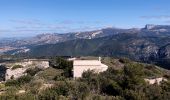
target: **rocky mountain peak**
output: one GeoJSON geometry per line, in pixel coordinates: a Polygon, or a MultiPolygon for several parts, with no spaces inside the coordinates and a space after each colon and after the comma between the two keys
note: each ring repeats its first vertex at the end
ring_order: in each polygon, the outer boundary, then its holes
{"type": "Polygon", "coordinates": [[[154,28],[156,25],[151,24],[147,24],[146,26],[145,24],[145,29],[149,30],[154,28]]]}

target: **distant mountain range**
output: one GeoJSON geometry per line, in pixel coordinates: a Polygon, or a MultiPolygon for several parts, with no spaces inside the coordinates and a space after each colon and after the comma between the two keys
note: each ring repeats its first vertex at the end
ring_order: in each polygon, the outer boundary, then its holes
{"type": "Polygon", "coordinates": [[[50,44],[54,44],[60,42],[64,42],[69,40],[82,39],[91,39],[113,35],[121,33],[132,33],[138,31],[138,29],[126,29],[110,28],[106,28],[104,29],[92,31],[80,32],[68,33],[58,34],[60,33],[45,34],[41,34],[31,38],[18,39],[14,39],[12,42],[12,39],[3,39],[6,41],[0,41],[0,45],[1,44],[7,45],[6,44],[10,46],[16,46],[20,47],[18,46],[33,45],[37,45],[50,44]]]}
{"type": "Polygon", "coordinates": [[[127,57],[135,60],[140,61],[151,63],[156,63],[165,67],[169,69],[170,69],[170,26],[166,25],[147,25],[143,28],[139,29],[135,28],[129,29],[107,28],[99,30],[86,32],[80,32],[61,34],[42,34],[35,37],[21,40],[7,41],[5,45],[5,42],[0,42],[3,46],[10,47],[14,47],[15,49],[7,51],[6,53],[11,54],[15,54],[31,56],[86,56],[92,55],[97,56],[106,56],[123,57],[127,57]]]}
{"type": "Polygon", "coordinates": [[[41,34],[34,37],[21,39],[17,38],[0,39],[0,46],[12,46],[19,47],[29,45],[38,45],[49,44],[53,44],[61,42],[64,42],[69,40],[82,39],[92,39],[102,37],[113,35],[124,33],[131,33],[129,34],[136,33],[142,33],[139,35],[144,36],[169,36],[170,34],[170,26],[166,25],[146,25],[145,28],[140,28],[142,29],[137,28],[127,29],[111,28],[107,28],[99,30],[91,31],[82,32],[66,33],[61,34],[57,33],[47,34],[41,34]]]}

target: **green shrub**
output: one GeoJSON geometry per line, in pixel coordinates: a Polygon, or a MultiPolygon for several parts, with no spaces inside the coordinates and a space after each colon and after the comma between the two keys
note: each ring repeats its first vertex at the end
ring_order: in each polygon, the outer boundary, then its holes
{"type": "Polygon", "coordinates": [[[45,100],[43,99],[48,100],[57,100],[53,98],[56,98],[61,95],[64,96],[68,96],[69,92],[69,90],[68,85],[64,82],[56,82],[58,83],[54,84],[54,86],[46,89],[40,92],[39,97],[41,100],[45,100]]]}
{"type": "Polygon", "coordinates": [[[23,68],[23,66],[21,65],[15,65],[10,69],[14,70],[19,68],[23,68]]]}
{"type": "Polygon", "coordinates": [[[72,77],[73,75],[72,76],[73,62],[72,61],[68,61],[62,58],[58,57],[55,58],[50,60],[50,66],[56,69],[60,69],[64,70],[64,71],[63,75],[67,77],[72,77]]]}
{"type": "MultiPolygon", "coordinates": [[[[140,91],[136,91],[132,90],[125,89],[127,90],[124,90],[124,98],[127,100],[148,100],[145,95],[146,94],[140,91]]],[[[148,99],[151,100],[156,100],[154,99],[148,99]]],[[[159,99],[158,98],[158,100],[159,100],[159,99]]]]}
{"type": "Polygon", "coordinates": [[[19,90],[15,87],[11,86],[12,87],[8,87],[5,92],[5,93],[0,95],[0,100],[16,100],[16,94],[18,91],[19,90]]]}
{"type": "Polygon", "coordinates": [[[30,75],[33,76],[40,71],[42,71],[42,69],[36,67],[34,68],[28,68],[25,72],[30,75]]]}
{"type": "Polygon", "coordinates": [[[29,93],[25,93],[25,94],[16,95],[15,99],[16,98],[15,100],[36,100],[35,97],[36,99],[36,95],[34,94],[29,93]]]}
{"type": "Polygon", "coordinates": [[[5,88],[5,84],[1,83],[0,84],[0,90],[4,88],[5,88]]]}
{"type": "Polygon", "coordinates": [[[27,83],[29,83],[31,81],[32,77],[33,76],[27,75],[23,75],[25,76],[22,76],[16,80],[18,81],[20,85],[27,83]]]}
{"type": "Polygon", "coordinates": [[[121,87],[120,87],[118,83],[113,81],[113,82],[109,84],[104,88],[102,90],[103,92],[109,95],[116,96],[121,95],[122,91],[123,91],[121,87]]]}
{"type": "Polygon", "coordinates": [[[33,94],[38,94],[38,93],[41,89],[39,88],[41,88],[43,84],[43,80],[39,79],[38,80],[34,80],[29,83],[26,87],[27,91],[28,90],[33,94]]]}
{"type": "Polygon", "coordinates": [[[63,83],[65,84],[61,83],[59,84],[57,84],[55,88],[56,89],[56,93],[59,95],[68,96],[69,90],[68,86],[66,85],[68,84],[63,83]]]}
{"type": "Polygon", "coordinates": [[[21,77],[15,80],[14,79],[10,80],[8,80],[5,82],[5,86],[20,86],[26,83],[29,83],[31,81],[32,77],[29,75],[24,75],[26,76],[21,76],[21,77]]]}
{"type": "Polygon", "coordinates": [[[64,81],[65,79],[65,77],[63,76],[58,75],[54,77],[54,80],[57,81],[64,81]]]}
{"type": "Polygon", "coordinates": [[[38,99],[41,100],[58,100],[58,95],[55,89],[54,88],[51,88],[47,89],[43,91],[38,95],[38,99]]]}
{"type": "Polygon", "coordinates": [[[121,58],[120,57],[119,62],[123,63],[127,63],[131,62],[130,59],[126,58],[121,58]]]}
{"type": "Polygon", "coordinates": [[[74,99],[77,100],[75,99],[80,100],[86,100],[86,99],[89,95],[90,94],[90,90],[89,86],[85,83],[81,82],[73,82],[71,85],[70,92],[69,92],[71,96],[72,94],[72,99],[74,99]]]}
{"type": "Polygon", "coordinates": [[[123,70],[124,71],[123,84],[122,84],[124,88],[131,88],[131,89],[136,87],[136,86],[144,84],[144,69],[142,65],[140,64],[132,63],[130,63],[126,65],[123,70]]]}
{"type": "Polygon", "coordinates": [[[37,74],[37,77],[39,77],[49,81],[51,80],[55,80],[53,79],[57,76],[61,76],[61,73],[63,73],[63,71],[59,69],[55,69],[51,67],[49,68],[48,68],[41,72],[37,74]]]}
{"type": "Polygon", "coordinates": [[[19,82],[16,80],[8,80],[5,82],[5,86],[19,86],[19,82]]]}
{"type": "Polygon", "coordinates": [[[106,96],[98,94],[96,95],[92,95],[92,100],[125,100],[123,97],[119,96],[106,96]]]}

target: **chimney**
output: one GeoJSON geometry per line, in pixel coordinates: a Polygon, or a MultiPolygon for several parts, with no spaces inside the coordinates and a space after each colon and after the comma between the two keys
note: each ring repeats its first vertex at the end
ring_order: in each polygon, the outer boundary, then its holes
{"type": "Polygon", "coordinates": [[[101,57],[99,57],[99,61],[101,61],[101,57]]]}

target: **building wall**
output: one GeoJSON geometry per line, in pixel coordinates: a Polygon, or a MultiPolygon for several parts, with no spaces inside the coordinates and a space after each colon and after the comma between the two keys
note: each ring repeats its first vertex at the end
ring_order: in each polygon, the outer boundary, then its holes
{"type": "Polygon", "coordinates": [[[73,77],[75,78],[82,77],[83,72],[84,72],[88,70],[93,70],[97,73],[102,72],[107,70],[108,66],[107,66],[103,64],[99,61],[92,61],[94,60],[90,61],[88,60],[86,64],[85,62],[87,61],[83,60],[85,61],[80,62],[82,61],[77,62],[73,64],[73,77]],[[81,63],[79,64],[78,65],[79,62],[81,63]]]}

